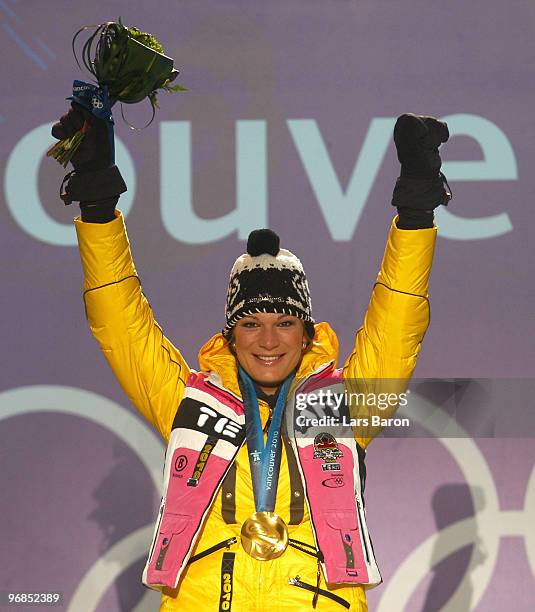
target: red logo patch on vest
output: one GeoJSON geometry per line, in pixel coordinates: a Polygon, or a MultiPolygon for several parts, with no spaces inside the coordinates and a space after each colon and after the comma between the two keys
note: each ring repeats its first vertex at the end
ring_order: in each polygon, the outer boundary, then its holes
{"type": "Polygon", "coordinates": [[[317,435],[314,440],[314,451],[313,458],[322,460],[326,463],[335,463],[343,454],[339,448],[336,440],[333,435],[324,432],[317,435]]]}

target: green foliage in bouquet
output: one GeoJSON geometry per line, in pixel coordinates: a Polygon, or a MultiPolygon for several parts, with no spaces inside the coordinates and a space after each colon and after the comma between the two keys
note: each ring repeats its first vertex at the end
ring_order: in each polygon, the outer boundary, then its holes
{"type": "MultiPolygon", "coordinates": [[[[181,85],[171,86],[171,82],[177,77],[178,71],[173,68],[173,59],[164,55],[163,45],[152,35],[133,27],[125,27],[119,18],[119,22],[110,22],[99,25],[83,46],[81,59],[84,66],[96,79],[99,85],[107,86],[111,100],[131,104],[139,102],[148,97],[153,107],[157,107],[157,90],[164,90],[169,92],[186,91],[181,85]]],[[[73,42],[73,50],[78,63],[74,46],[76,37],[87,28],[83,28],[76,33],[73,42]]]]}
{"type": "MultiPolygon", "coordinates": [[[[173,66],[173,59],[164,55],[163,46],[155,37],[134,27],[125,27],[119,18],[118,22],[109,22],[95,26],[84,26],[73,36],[72,47],[77,64],[81,68],[76,52],[75,43],[78,36],[88,29],[96,28],[83,45],[81,60],[84,66],[96,78],[99,92],[107,92],[106,99],[112,107],[116,101],[133,104],[148,98],[152,107],[152,117],[147,125],[151,124],[158,106],[157,93],[160,89],[169,92],[188,91],[182,85],[170,85],[179,73],[173,66]]],[[[56,143],[47,151],[47,155],[55,159],[65,167],[72,159],[90,127],[87,120],[81,130],[73,135],[56,143]]],[[[106,109],[111,117],[111,107],[106,109]]]]}

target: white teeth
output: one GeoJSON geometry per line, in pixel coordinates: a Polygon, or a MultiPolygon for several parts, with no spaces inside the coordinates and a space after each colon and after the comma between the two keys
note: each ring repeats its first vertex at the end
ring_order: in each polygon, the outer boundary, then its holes
{"type": "Polygon", "coordinates": [[[257,355],[257,358],[267,363],[271,363],[279,359],[280,359],[281,356],[280,355],[274,356],[265,356],[257,355]]]}

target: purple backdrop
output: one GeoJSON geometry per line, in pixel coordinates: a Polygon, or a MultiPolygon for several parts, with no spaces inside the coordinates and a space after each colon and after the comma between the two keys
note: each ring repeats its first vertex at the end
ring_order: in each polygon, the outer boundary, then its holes
{"type": "MultiPolygon", "coordinates": [[[[233,210],[239,197],[260,212],[265,201],[267,222],[302,260],[308,273],[316,319],[330,321],[339,336],[344,357],[351,349],[354,332],[362,320],[394,210],[388,204],[398,168],[394,150],[384,139],[396,115],[409,111],[445,117],[454,129],[442,155],[455,198],[437,224],[444,231],[438,242],[431,284],[432,320],[416,370],[419,377],[532,377],[534,358],[531,216],[533,152],[533,85],[535,5],[530,1],[451,0],[447,3],[328,0],[162,2],[86,2],[0,0],[3,99],[0,114],[3,191],[0,212],[4,357],[0,392],[2,590],[61,590],[68,610],[151,610],[158,604],[138,584],[158,494],[156,484],[164,449],[122,394],[86,327],[81,296],[81,271],[71,221],[78,211],[63,206],[57,196],[63,169],[44,157],[49,123],[63,113],[73,78],[82,78],[70,51],[71,37],[80,26],[118,19],[157,34],[180,69],[189,93],[162,96],[155,122],[143,132],[130,131],[116,111],[117,136],[129,153],[117,152],[130,174],[130,200],[122,199],[137,267],[158,321],[195,368],[198,347],[221,327],[229,266],[245,248],[234,223],[204,244],[178,237],[171,221],[185,205],[184,184],[191,174],[192,220],[216,219],[233,210]],[[187,161],[189,127],[191,131],[191,173],[187,161]]],[[[369,594],[371,610],[394,612],[406,610],[532,611],[535,598],[535,480],[532,439],[381,440],[369,447],[367,506],[385,584],[369,594]]],[[[150,115],[148,105],[124,109],[130,122],[142,125],[150,115]]]]}

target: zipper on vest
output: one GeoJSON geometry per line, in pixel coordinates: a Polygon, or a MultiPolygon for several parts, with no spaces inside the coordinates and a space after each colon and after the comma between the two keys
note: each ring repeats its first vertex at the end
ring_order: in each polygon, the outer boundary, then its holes
{"type": "Polygon", "coordinates": [[[324,563],[324,558],[323,553],[314,546],[310,544],[297,540],[290,538],[288,540],[288,546],[292,547],[299,551],[314,557],[318,559],[320,563],[324,563]]]}
{"type": "Polygon", "coordinates": [[[294,586],[310,591],[314,593],[313,608],[315,608],[316,604],[314,600],[316,600],[318,595],[321,595],[343,606],[347,609],[349,609],[351,605],[348,601],[339,596],[332,593],[328,591],[301,581],[299,575],[294,578],[290,578],[288,582],[290,585],[294,586]]]}
{"type": "Polygon", "coordinates": [[[187,563],[188,565],[198,560],[215,552],[224,548],[229,549],[231,545],[237,543],[238,539],[234,536],[211,547],[201,552],[194,555],[189,559],[187,563]]]}
{"type": "Polygon", "coordinates": [[[165,505],[165,499],[167,498],[162,498],[160,506],[159,514],[156,526],[155,534],[153,540],[149,556],[149,562],[152,562],[152,557],[158,537],[160,529],[163,513],[165,505]]]}
{"type": "Polygon", "coordinates": [[[361,513],[361,505],[360,500],[357,499],[357,506],[359,523],[361,535],[364,546],[366,558],[367,563],[370,564],[370,559],[369,552],[366,539],[366,535],[364,531],[363,525],[363,521],[361,513]]]}

